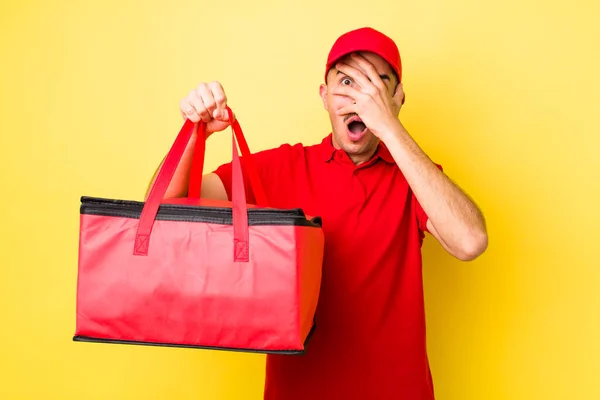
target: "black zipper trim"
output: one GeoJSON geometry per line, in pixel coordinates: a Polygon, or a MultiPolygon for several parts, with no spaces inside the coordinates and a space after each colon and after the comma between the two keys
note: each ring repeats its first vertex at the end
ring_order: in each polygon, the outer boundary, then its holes
{"type": "MultiPolygon", "coordinates": [[[[193,345],[155,342],[151,342],[127,340],[123,340],[99,338],[79,335],[73,336],[73,341],[78,342],[100,343],[109,344],[139,345],[144,346],[170,347],[181,348],[186,348],[204,350],[214,350],[240,352],[266,354],[293,355],[301,355],[305,354],[306,350],[264,350],[237,348],[193,345]]],[[[305,349],[313,334],[316,326],[314,323],[304,343],[305,349]]]]}
{"type": "MultiPolygon", "coordinates": [[[[156,219],[159,220],[212,223],[228,225],[232,225],[232,208],[184,205],[174,204],[160,204],[156,219]]],[[[301,208],[287,209],[259,208],[248,208],[248,225],[294,225],[321,228],[322,222],[320,217],[314,217],[309,220],[301,208]]],[[[82,196],[81,201],[80,214],[110,216],[139,219],[145,203],[136,201],[108,199],[82,196]]]]}

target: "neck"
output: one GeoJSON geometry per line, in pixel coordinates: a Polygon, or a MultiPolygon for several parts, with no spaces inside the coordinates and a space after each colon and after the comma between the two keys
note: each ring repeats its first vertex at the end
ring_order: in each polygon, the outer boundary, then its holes
{"type": "Polygon", "coordinates": [[[352,162],[357,166],[370,160],[374,155],[376,151],[377,147],[376,145],[375,147],[369,150],[368,152],[356,154],[351,154],[347,153],[352,162]]]}
{"type": "Polygon", "coordinates": [[[333,147],[339,150],[341,149],[344,150],[352,162],[357,166],[368,161],[373,157],[377,150],[379,144],[379,140],[375,137],[371,139],[366,143],[362,147],[358,152],[354,153],[350,153],[339,144],[336,139],[335,134],[332,137],[332,143],[333,147]]]}

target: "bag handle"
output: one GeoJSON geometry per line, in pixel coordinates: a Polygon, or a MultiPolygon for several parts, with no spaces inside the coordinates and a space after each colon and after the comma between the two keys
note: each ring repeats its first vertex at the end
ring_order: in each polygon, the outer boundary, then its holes
{"type": "MultiPolygon", "coordinates": [[[[247,164],[247,171],[249,175],[250,185],[255,197],[256,204],[261,207],[268,207],[268,201],[254,161],[243,133],[238,120],[236,119],[230,124],[239,146],[242,156],[247,164]]],[[[188,193],[188,197],[195,198],[200,198],[201,192],[202,176],[205,156],[206,142],[206,135],[198,135],[193,156],[189,180],[188,193]]],[[[229,120],[232,121],[233,117],[233,113],[227,108],[229,115],[229,120]]]]}
{"type": "MultiPolygon", "coordinates": [[[[194,123],[187,118],[165,159],[151,188],[147,199],[142,210],[135,238],[133,254],[144,256],[148,254],[150,236],[159,207],[194,130],[194,123]]],[[[233,257],[234,261],[249,262],[249,248],[248,244],[249,236],[247,206],[241,164],[236,143],[236,136],[244,138],[239,123],[232,123],[232,215],[234,235],[233,257]]],[[[205,143],[206,123],[200,122],[198,128],[198,141],[205,143]]],[[[205,144],[200,144],[201,157],[196,162],[195,168],[202,167],[204,160],[204,152],[205,144]]],[[[261,186],[258,190],[261,201],[267,201],[261,186]]],[[[231,122],[233,115],[231,109],[227,106],[227,111],[231,122]]],[[[245,142],[240,145],[242,151],[249,150],[245,142]]],[[[258,177],[257,171],[250,172],[250,176],[258,177]]],[[[251,171],[254,165],[251,161],[248,165],[251,171]]],[[[199,190],[199,186],[195,186],[193,190],[199,190]]]]}

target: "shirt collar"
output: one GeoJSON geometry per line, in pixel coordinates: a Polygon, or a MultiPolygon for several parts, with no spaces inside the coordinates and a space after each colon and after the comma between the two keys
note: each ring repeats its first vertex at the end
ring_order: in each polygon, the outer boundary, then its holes
{"type": "MultiPolygon", "coordinates": [[[[328,162],[332,160],[337,151],[344,151],[335,148],[332,143],[332,135],[331,133],[323,139],[320,145],[320,149],[321,157],[324,162],[328,162]]],[[[395,164],[395,161],[392,156],[388,149],[383,142],[380,141],[377,149],[373,157],[374,158],[379,158],[386,162],[390,164],[395,164]]]]}

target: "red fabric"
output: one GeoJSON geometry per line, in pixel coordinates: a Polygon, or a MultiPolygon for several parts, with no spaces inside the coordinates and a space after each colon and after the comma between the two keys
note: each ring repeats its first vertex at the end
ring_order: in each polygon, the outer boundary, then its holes
{"type": "MultiPolygon", "coordinates": [[[[288,145],[256,153],[253,157],[270,203],[274,207],[302,207],[307,214],[322,216],[325,236],[325,249],[321,292],[316,314],[317,329],[307,347],[307,354],[300,356],[267,356],[265,400],[376,399],[432,400],[434,396],[426,349],[426,340],[422,277],[421,245],[427,217],[387,149],[382,144],[372,160],[356,168],[346,154],[331,145],[331,134],[320,144],[312,146],[288,145]]],[[[231,164],[225,164],[214,171],[220,176],[229,195],[231,191],[231,164]]],[[[253,201],[251,193],[247,193],[249,202],[253,201]]]]}
{"type": "Polygon", "coordinates": [[[305,340],[311,327],[319,289],[321,262],[319,251],[307,252],[306,248],[319,249],[322,245],[322,235],[319,229],[300,226],[250,226],[250,262],[233,262],[232,251],[233,232],[230,225],[158,220],[154,222],[150,250],[146,256],[131,256],[131,250],[139,220],[132,218],[81,214],[76,336],[98,339],[246,349],[260,351],[283,350],[303,350],[305,340]]]}

